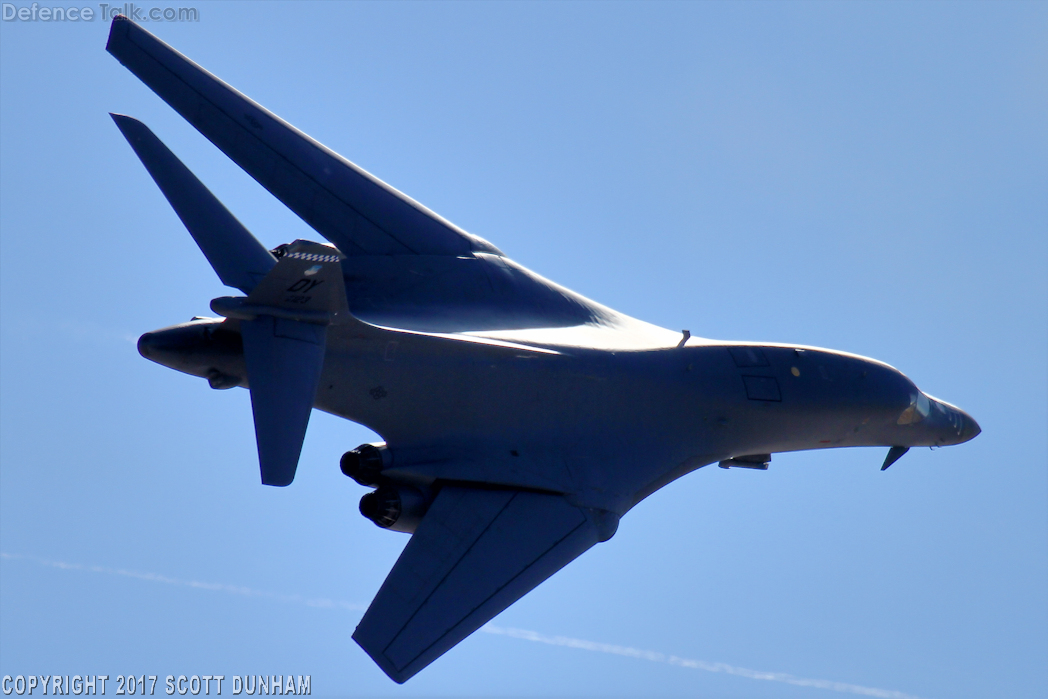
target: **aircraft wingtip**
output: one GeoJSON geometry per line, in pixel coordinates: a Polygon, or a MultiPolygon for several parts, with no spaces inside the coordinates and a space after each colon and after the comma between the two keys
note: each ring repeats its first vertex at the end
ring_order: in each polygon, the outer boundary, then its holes
{"type": "Polygon", "coordinates": [[[132,146],[144,136],[151,136],[152,133],[145,124],[136,118],[121,114],[115,113],[109,113],[117,127],[132,146]]]}
{"type": "Polygon", "coordinates": [[[125,16],[121,14],[117,14],[112,20],[110,30],[107,41],[106,48],[107,52],[114,54],[115,45],[122,37],[122,32],[126,30],[126,26],[132,22],[125,16]]]}
{"type": "Polygon", "coordinates": [[[359,625],[351,637],[389,678],[398,684],[402,685],[409,679],[414,676],[415,672],[408,673],[396,669],[392,664],[385,656],[377,652],[372,652],[370,645],[360,634],[359,625]]]}

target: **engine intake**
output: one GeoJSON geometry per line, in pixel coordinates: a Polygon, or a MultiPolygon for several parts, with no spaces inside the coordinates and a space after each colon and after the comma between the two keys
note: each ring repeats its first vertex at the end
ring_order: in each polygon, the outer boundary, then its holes
{"type": "Polygon", "coordinates": [[[360,513],[382,528],[401,532],[412,533],[428,509],[430,500],[423,492],[411,486],[400,484],[386,484],[360,498],[360,513]]]}
{"type": "Polygon", "coordinates": [[[364,444],[353,450],[345,453],[340,460],[340,468],[343,474],[351,478],[360,485],[373,487],[379,484],[381,471],[392,464],[392,454],[383,442],[376,444],[364,444]]]}

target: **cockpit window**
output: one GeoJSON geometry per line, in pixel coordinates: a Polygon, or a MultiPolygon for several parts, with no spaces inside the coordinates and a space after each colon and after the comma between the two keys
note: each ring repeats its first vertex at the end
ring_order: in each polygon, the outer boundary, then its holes
{"type": "Polygon", "coordinates": [[[905,425],[918,423],[928,416],[931,406],[929,399],[926,395],[918,391],[917,395],[912,395],[910,405],[903,411],[898,420],[898,425],[905,425]]]}

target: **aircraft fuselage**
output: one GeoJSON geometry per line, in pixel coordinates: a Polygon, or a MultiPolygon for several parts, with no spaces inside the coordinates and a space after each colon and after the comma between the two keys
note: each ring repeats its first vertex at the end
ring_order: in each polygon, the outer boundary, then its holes
{"type": "MultiPolygon", "coordinates": [[[[331,325],[315,407],[369,427],[384,438],[392,459],[384,473],[395,480],[484,482],[568,494],[579,504],[621,514],[662,485],[701,466],[742,456],[834,447],[867,446],[940,446],[967,441],[979,428],[963,411],[931,398],[925,415],[900,425],[900,418],[923,395],[905,375],[877,360],[818,348],[754,343],[734,344],[691,338],[684,345],[653,349],[612,351],[573,346],[540,347],[386,329],[359,323],[331,325]],[[609,479],[602,464],[622,462],[623,453],[632,454],[629,477],[609,479]]],[[[234,377],[237,385],[247,386],[233,320],[202,319],[143,336],[139,349],[149,358],[189,374],[234,377]]]]}

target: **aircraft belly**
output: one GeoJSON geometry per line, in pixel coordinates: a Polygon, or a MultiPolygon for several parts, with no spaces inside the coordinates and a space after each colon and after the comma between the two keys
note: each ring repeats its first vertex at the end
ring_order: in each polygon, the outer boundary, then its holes
{"type": "Polygon", "coordinates": [[[764,347],[764,365],[740,367],[723,345],[612,353],[579,350],[557,354],[530,353],[423,334],[384,331],[362,336],[347,328],[330,346],[316,406],[365,425],[379,433],[394,452],[404,455],[396,466],[418,477],[492,483],[574,494],[578,505],[623,512],[662,484],[710,462],[741,455],[884,443],[897,409],[884,410],[878,394],[883,377],[871,375],[871,365],[829,353],[764,347]],[[745,376],[775,379],[778,401],[747,386],[745,376]],[[827,412],[824,405],[835,400],[838,410],[827,412]]]}
{"type": "Polygon", "coordinates": [[[378,339],[345,338],[329,356],[317,398],[317,407],[360,423],[379,433],[395,453],[397,468],[411,467],[428,476],[464,480],[492,480],[497,483],[566,492],[573,488],[573,479],[561,448],[565,434],[576,421],[577,404],[572,400],[567,382],[548,379],[563,375],[570,359],[555,355],[530,355],[518,359],[499,347],[499,357],[490,356],[491,349],[471,343],[404,333],[389,333],[378,339]]]}
{"type": "Polygon", "coordinates": [[[368,426],[382,436],[397,456],[396,469],[430,478],[481,481],[578,494],[590,506],[623,511],[631,506],[636,492],[682,462],[708,452],[707,437],[693,405],[684,405],[680,395],[689,388],[679,358],[661,352],[597,353],[479,357],[476,346],[452,340],[403,334],[391,354],[388,339],[342,338],[335,353],[330,350],[317,398],[318,407],[368,426]]]}

